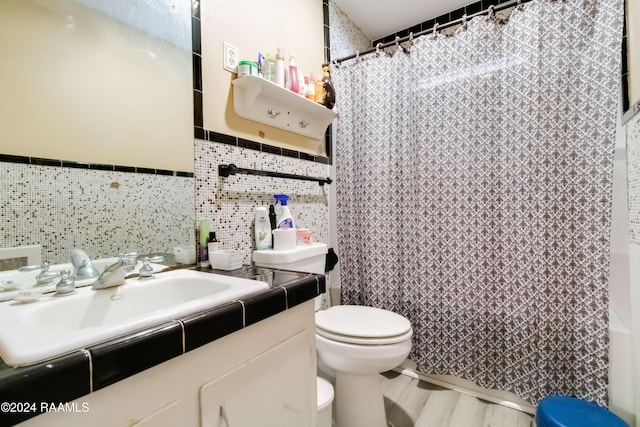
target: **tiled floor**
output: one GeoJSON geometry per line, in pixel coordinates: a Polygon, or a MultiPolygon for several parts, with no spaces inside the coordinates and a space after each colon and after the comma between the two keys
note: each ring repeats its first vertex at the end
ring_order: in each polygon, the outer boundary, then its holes
{"type": "Polygon", "coordinates": [[[510,408],[482,401],[474,397],[454,391],[446,389],[394,372],[387,372],[383,374],[383,386],[387,416],[390,427],[530,427],[533,417],[529,414],[523,413],[510,408]]]}

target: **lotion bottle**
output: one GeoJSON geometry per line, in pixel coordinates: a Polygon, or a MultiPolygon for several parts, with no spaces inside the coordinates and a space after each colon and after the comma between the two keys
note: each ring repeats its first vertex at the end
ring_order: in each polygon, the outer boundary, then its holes
{"type": "Polygon", "coordinates": [[[272,238],[271,227],[267,207],[260,206],[255,208],[255,242],[257,250],[270,249],[272,245],[271,236],[272,238]]]}
{"type": "Polygon", "coordinates": [[[284,57],[282,53],[280,48],[278,48],[275,58],[275,74],[274,83],[282,87],[285,87],[285,70],[284,57]]]}

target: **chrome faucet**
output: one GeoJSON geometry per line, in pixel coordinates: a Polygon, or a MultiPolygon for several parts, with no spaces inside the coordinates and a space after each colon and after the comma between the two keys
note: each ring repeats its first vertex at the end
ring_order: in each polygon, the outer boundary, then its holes
{"type": "Polygon", "coordinates": [[[92,286],[92,289],[98,290],[125,284],[125,278],[128,272],[132,271],[135,267],[137,263],[137,254],[133,253],[127,254],[120,254],[118,261],[104,269],[92,286]]]}
{"type": "Polygon", "coordinates": [[[75,248],[70,251],[71,262],[74,268],[75,273],[73,277],[77,280],[89,279],[98,277],[100,273],[93,265],[89,257],[86,252],[80,249],[75,248]]]}

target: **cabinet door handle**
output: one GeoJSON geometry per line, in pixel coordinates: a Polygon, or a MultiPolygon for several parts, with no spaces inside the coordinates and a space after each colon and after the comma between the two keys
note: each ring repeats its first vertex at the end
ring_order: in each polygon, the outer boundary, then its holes
{"type": "Polygon", "coordinates": [[[219,416],[221,420],[224,424],[220,424],[220,426],[230,427],[228,426],[230,426],[225,409],[225,403],[221,401],[219,408],[219,416]]]}

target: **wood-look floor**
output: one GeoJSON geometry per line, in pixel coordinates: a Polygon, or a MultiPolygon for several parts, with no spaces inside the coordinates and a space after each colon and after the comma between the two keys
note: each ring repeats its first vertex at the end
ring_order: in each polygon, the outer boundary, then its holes
{"type": "Polygon", "coordinates": [[[442,388],[396,372],[391,371],[382,374],[385,405],[389,427],[525,427],[536,426],[532,421],[533,417],[529,414],[506,407],[482,401],[474,397],[454,391],[442,388]]]}

